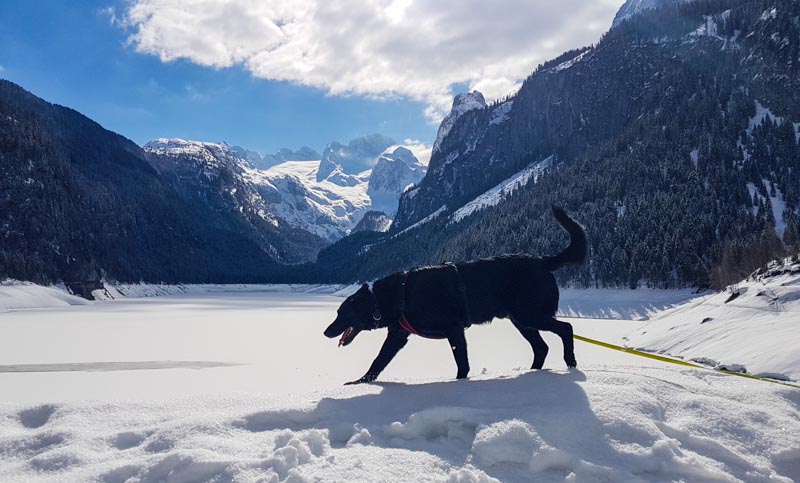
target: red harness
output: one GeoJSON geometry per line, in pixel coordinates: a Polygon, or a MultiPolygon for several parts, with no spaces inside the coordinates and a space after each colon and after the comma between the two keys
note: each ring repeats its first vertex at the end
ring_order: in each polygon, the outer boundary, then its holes
{"type": "Polygon", "coordinates": [[[401,312],[400,326],[406,331],[411,334],[419,336],[430,339],[434,339],[438,340],[440,339],[444,339],[447,337],[439,336],[431,336],[423,334],[414,329],[411,325],[406,316],[405,313],[401,312]]]}

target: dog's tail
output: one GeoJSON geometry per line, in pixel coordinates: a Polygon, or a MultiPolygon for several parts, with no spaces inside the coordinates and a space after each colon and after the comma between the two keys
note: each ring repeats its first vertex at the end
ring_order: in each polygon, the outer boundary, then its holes
{"type": "Polygon", "coordinates": [[[586,235],[584,230],[576,221],[569,217],[563,209],[553,206],[552,208],[553,214],[556,219],[569,234],[571,239],[568,247],[560,253],[554,256],[542,257],[547,270],[552,272],[568,264],[579,264],[584,262],[586,258],[588,249],[586,235]]]}

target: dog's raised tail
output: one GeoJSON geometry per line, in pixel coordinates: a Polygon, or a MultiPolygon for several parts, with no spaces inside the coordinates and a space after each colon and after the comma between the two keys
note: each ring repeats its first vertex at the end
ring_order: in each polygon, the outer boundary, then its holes
{"type": "Polygon", "coordinates": [[[584,262],[587,256],[587,239],[584,229],[562,209],[556,206],[552,206],[552,211],[555,218],[570,235],[570,243],[568,247],[560,253],[554,256],[542,257],[546,267],[549,271],[554,271],[568,264],[579,264],[584,262]]]}

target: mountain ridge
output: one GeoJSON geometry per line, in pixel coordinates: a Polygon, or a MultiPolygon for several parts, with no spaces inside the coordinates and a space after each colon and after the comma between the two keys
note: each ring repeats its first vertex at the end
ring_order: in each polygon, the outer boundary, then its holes
{"type": "Polygon", "coordinates": [[[792,21],[800,15],[799,2],[740,0],[697,0],[671,8],[642,11],[611,30],[593,47],[569,52],[535,70],[517,93],[503,102],[462,114],[439,142],[424,180],[401,197],[397,215],[388,236],[361,242],[346,240],[320,253],[320,259],[330,262],[332,253],[349,258],[350,279],[367,280],[414,266],[510,253],[548,254],[557,251],[562,237],[547,215],[549,204],[563,205],[588,227],[594,255],[584,269],[564,271],[563,281],[584,286],[722,286],[798,244],[798,178],[791,174],[798,160],[800,25],[792,21]],[[552,156],[557,162],[532,182],[505,195],[500,203],[475,211],[457,223],[449,223],[450,215],[517,173],[552,156]],[[350,255],[342,252],[350,244],[350,255]]]}

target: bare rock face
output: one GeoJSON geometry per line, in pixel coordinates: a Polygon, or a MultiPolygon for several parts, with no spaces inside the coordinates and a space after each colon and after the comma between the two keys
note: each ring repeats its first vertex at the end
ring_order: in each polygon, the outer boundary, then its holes
{"type": "Polygon", "coordinates": [[[391,153],[387,152],[382,155],[373,169],[369,179],[368,193],[372,201],[372,208],[385,213],[391,218],[396,213],[400,196],[406,189],[419,182],[425,175],[426,167],[420,163],[410,150],[399,146],[391,153]]]}
{"type": "Polygon", "coordinates": [[[321,181],[326,179],[337,170],[346,175],[354,175],[373,168],[379,156],[388,148],[396,144],[391,138],[378,134],[373,134],[352,140],[346,146],[338,142],[333,142],[327,146],[323,153],[317,175],[317,180],[321,181]]]}

